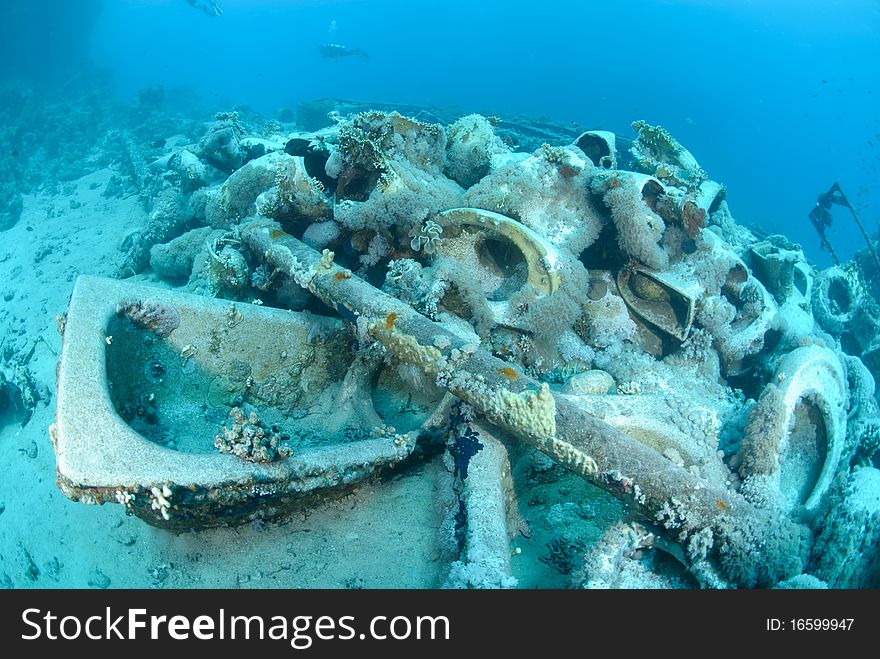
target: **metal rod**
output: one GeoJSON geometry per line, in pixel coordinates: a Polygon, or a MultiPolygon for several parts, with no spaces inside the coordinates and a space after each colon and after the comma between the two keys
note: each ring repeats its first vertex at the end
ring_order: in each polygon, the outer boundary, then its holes
{"type": "Polygon", "coordinates": [[[880,258],[870,238],[855,209],[846,196],[840,187],[838,183],[835,183],[831,190],[835,189],[839,194],[839,200],[836,199],[837,203],[846,206],[850,211],[866,242],[869,252],[873,258],[880,272],[880,258]]]}

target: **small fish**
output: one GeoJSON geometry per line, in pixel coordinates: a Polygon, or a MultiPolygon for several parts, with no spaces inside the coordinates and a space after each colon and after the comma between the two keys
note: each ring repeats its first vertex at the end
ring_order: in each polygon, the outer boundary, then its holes
{"type": "Polygon", "coordinates": [[[364,51],[360,49],[351,49],[338,44],[327,44],[320,46],[319,50],[322,56],[327,59],[338,59],[344,57],[357,56],[367,60],[370,56],[364,51]]]}

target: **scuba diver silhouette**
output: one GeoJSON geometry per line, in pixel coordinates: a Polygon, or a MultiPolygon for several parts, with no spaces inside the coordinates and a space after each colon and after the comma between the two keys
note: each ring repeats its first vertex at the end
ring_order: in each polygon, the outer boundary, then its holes
{"type": "Polygon", "coordinates": [[[355,56],[359,57],[363,59],[368,59],[369,55],[361,49],[352,49],[338,44],[331,43],[319,46],[319,50],[323,58],[328,59],[338,60],[339,58],[355,56]]]}
{"type": "Polygon", "coordinates": [[[209,16],[216,17],[223,15],[223,11],[215,0],[186,0],[190,6],[200,9],[209,16]]]}
{"type": "MultiPolygon", "coordinates": [[[[334,42],[327,42],[317,48],[323,58],[337,61],[342,58],[351,57],[358,57],[362,59],[369,59],[369,54],[358,48],[349,48],[338,43],[334,42]]],[[[330,21],[327,31],[329,35],[335,35],[338,27],[336,19],[330,21]]]]}

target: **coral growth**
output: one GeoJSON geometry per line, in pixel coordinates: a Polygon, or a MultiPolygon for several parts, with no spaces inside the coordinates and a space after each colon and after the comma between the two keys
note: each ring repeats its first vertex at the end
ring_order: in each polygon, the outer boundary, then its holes
{"type": "Polygon", "coordinates": [[[416,252],[422,250],[425,254],[430,255],[434,253],[436,247],[442,239],[441,236],[443,229],[440,225],[430,220],[420,227],[414,227],[410,232],[411,240],[410,245],[411,249],[416,252]]]}
{"type": "Polygon", "coordinates": [[[444,171],[447,176],[466,189],[477,183],[488,174],[495,159],[509,150],[497,136],[493,125],[484,116],[473,114],[459,118],[449,129],[446,150],[447,159],[444,171]]]}
{"type": "Polygon", "coordinates": [[[602,200],[609,209],[617,232],[617,242],[625,254],[654,269],[665,269],[669,262],[668,254],[660,245],[666,226],[662,218],[653,210],[652,206],[657,196],[662,193],[662,186],[656,179],[628,172],[611,172],[607,170],[592,178],[590,185],[595,193],[602,195],[602,200]]]}
{"type": "Polygon", "coordinates": [[[166,337],[172,333],[180,324],[180,315],[174,306],[166,303],[148,300],[136,300],[119,304],[116,310],[117,314],[126,315],[136,326],[153,331],[157,336],[166,337]]]}
{"type": "Polygon", "coordinates": [[[545,147],[525,159],[497,169],[467,191],[463,199],[463,205],[494,211],[518,220],[547,239],[555,245],[577,256],[597,239],[604,223],[601,213],[588,191],[592,166],[579,151],[572,147],[558,148],[545,147]]]}
{"type": "Polygon", "coordinates": [[[707,214],[705,210],[698,207],[693,201],[687,200],[683,203],[681,210],[681,221],[689,238],[696,238],[706,225],[706,218],[707,214]]]}
{"type": "MultiPolygon", "coordinates": [[[[413,227],[421,224],[440,211],[459,206],[462,192],[460,186],[438,173],[432,173],[417,166],[410,161],[386,161],[383,166],[381,178],[377,177],[376,184],[365,199],[344,198],[336,202],[333,218],[348,230],[357,231],[368,228],[376,230],[395,226],[400,228],[406,236],[413,227]]],[[[341,196],[337,186],[337,200],[341,196]]]]}
{"type": "Polygon", "coordinates": [[[256,200],[256,208],[261,215],[279,220],[286,226],[291,226],[300,221],[320,222],[330,220],[333,214],[330,204],[326,198],[324,185],[317,179],[310,176],[307,172],[303,158],[297,157],[279,158],[274,161],[274,185],[262,193],[256,200]]]}
{"type": "Polygon", "coordinates": [[[207,133],[199,142],[196,154],[205,161],[223,172],[230,173],[239,168],[245,161],[245,153],[242,147],[241,140],[244,135],[244,130],[239,121],[238,112],[221,112],[216,115],[216,120],[207,133]]]}
{"type": "Polygon", "coordinates": [[[329,244],[335,241],[340,235],[341,231],[339,226],[336,222],[332,221],[318,222],[310,224],[304,231],[302,238],[305,243],[317,249],[323,249],[329,244]]]}
{"type": "Polygon", "coordinates": [[[638,136],[631,149],[636,165],[643,171],[671,185],[685,187],[694,192],[707,179],[706,174],[687,150],[661,126],[653,126],[643,121],[635,121],[632,125],[638,136]]]}
{"type": "Polygon", "coordinates": [[[230,415],[233,421],[231,427],[223,427],[221,433],[214,437],[214,444],[221,452],[231,454],[245,461],[261,463],[269,463],[282,458],[289,457],[292,453],[290,447],[283,443],[288,437],[279,433],[278,429],[273,426],[269,428],[264,427],[255,410],[244,410],[238,407],[230,409],[230,415]]]}

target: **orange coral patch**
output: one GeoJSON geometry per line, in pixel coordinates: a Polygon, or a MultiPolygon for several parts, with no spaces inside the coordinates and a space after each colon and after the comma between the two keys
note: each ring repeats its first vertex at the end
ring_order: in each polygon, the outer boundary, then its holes
{"type": "Polygon", "coordinates": [[[504,367],[498,370],[498,374],[504,376],[513,381],[518,378],[518,374],[513,368],[509,367],[504,367]]]}

